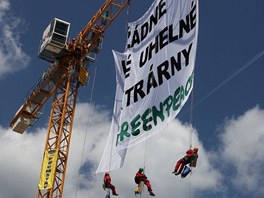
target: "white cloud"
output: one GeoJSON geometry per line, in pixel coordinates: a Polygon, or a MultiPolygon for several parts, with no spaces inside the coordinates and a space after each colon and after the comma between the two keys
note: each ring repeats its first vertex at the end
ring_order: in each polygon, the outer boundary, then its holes
{"type": "MultiPolygon", "coordinates": [[[[150,180],[154,191],[158,197],[175,197],[175,193],[180,197],[205,197],[205,193],[215,193],[220,196],[228,196],[228,188],[235,190],[239,194],[248,194],[252,197],[258,197],[263,194],[263,189],[258,186],[264,182],[263,169],[264,162],[261,150],[263,142],[264,129],[262,122],[264,118],[264,111],[257,107],[247,111],[244,115],[226,122],[221,138],[222,143],[221,150],[214,152],[209,152],[204,149],[197,132],[188,126],[176,120],[170,123],[164,132],[154,136],[147,141],[129,149],[124,167],[111,173],[113,182],[117,189],[120,198],[134,198],[135,185],[133,179],[138,168],[145,165],[146,173],[150,180]],[[192,131],[193,146],[199,146],[199,157],[198,164],[191,175],[184,179],[171,173],[177,160],[183,156],[189,145],[190,131],[192,131]],[[219,172],[217,165],[222,165],[232,170],[219,172]]],[[[100,107],[95,107],[82,103],[77,105],[74,127],[72,137],[64,191],[64,198],[76,197],[84,198],[88,195],[95,198],[104,197],[104,192],[101,186],[104,174],[94,174],[104,149],[107,140],[110,124],[109,112],[100,107]],[[83,172],[79,174],[81,164],[88,164],[83,172]],[[77,184],[82,187],[77,189],[77,184]]],[[[38,183],[46,133],[46,129],[35,129],[35,134],[26,132],[23,136],[0,127],[0,154],[1,158],[0,169],[0,197],[10,198],[17,197],[23,198],[35,196],[38,183]]],[[[148,194],[145,188],[144,195],[148,194]]]]}
{"type": "MultiPolygon", "coordinates": [[[[111,173],[113,182],[116,186],[117,190],[120,194],[119,198],[125,197],[127,198],[134,197],[134,193],[135,185],[133,179],[134,175],[138,168],[145,165],[146,169],[146,173],[150,180],[154,191],[159,197],[174,197],[176,188],[181,190],[177,190],[177,196],[182,197],[189,197],[194,194],[197,197],[204,197],[204,193],[209,192],[218,193],[223,196],[228,195],[226,184],[230,184],[228,180],[232,182],[230,188],[234,188],[238,193],[250,194],[251,197],[258,197],[263,194],[263,188],[259,188],[259,184],[264,182],[263,169],[264,162],[262,153],[264,130],[262,122],[264,118],[264,111],[257,107],[248,111],[243,115],[236,119],[232,119],[226,122],[225,129],[221,136],[222,146],[220,150],[214,153],[205,151],[196,131],[176,120],[167,127],[164,132],[154,136],[147,141],[129,149],[124,167],[111,173]],[[193,146],[199,146],[199,155],[198,166],[191,175],[184,179],[171,174],[177,160],[183,156],[189,145],[189,139],[190,131],[192,131],[193,146]],[[228,167],[229,171],[219,172],[214,164],[221,165],[228,167]]],[[[78,104],[76,110],[74,126],[70,150],[64,193],[64,198],[75,197],[76,193],[78,198],[84,198],[88,195],[97,198],[104,196],[104,192],[101,187],[103,174],[94,174],[106,143],[110,126],[109,112],[99,107],[92,107],[87,104],[78,104]],[[83,164],[89,164],[83,174],[79,175],[79,169],[81,165],[81,159],[83,164]],[[77,184],[83,188],[77,190],[77,184]]],[[[0,170],[0,197],[19,197],[23,198],[35,196],[37,189],[46,133],[46,129],[37,129],[35,133],[27,133],[20,135],[2,128],[0,130],[0,142],[1,148],[0,153],[1,159],[0,170]]],[[[143,193],[147,194],[146,189],[143,193]]]]}
{"type": "Polygon", "coordinates": [[[25,26],[24,23],[23,19],[19,18],[15,16],[10,12],[10,8],[11,6],[9,1],[7,0],[0,0],[0,44],[1,42],[0,49],[0,77],[6,74],[25,68],[28,63],[29,63],[30,59],[28,55],[24,52],[22,48],[22,44],[20,40],[20,36],[24,31],[25,26]]]}
{"type": "Polygon", "coordinates": [[[0,168],[0,197],[6,198],[21,197],[32,197],[32,193],[35,193],[37,185],[39,175],[37,174],[40,168],[40,162],[42,159],[42,155],[43,151],[39,152],[44,148],[45,135],[44,137],[44,130],[40,130],[37,134],[31,134],[21,135],[2,128],[0,128],[0,143],[1,147],[0,152],[1,159],[0,168]]]}
{"type": "Polygon", "coordinates": [[[4,20],[3,19],[4,14],[5,15],[6,10],[8,10],[10,6],[10,4],[8,0],[0,0],[0,21],[4,20]]]}
{"type": "Polygon", "coordinates": [[[260,187],[264,182],[264,176],[263,172],[264,160],[263,148],[264,136],[264,126],[263,122],[264,118],[264,111],[259,108],[260,107],[255,107],[236,119],[234,118],[226,122],[223,133],[221,137],[221,140],[223,144],[221,150],[221,157],[225,162],[225,166],[229,167],[229,172],[231,180],[236,189],[244,194],[250,194],[250,197],[258,197],[264,194],[264,188],[260,187]]]}
{"type": "MultiPolygon", "coordinates": [[[[189,131],[192,130],[189,126],[183,124],[178,121],[174,121],[165,129],[164,133],[157,134],[144,143],[139,144],[135,147],[129,149],[124,167],[111,173],[113,182],[116,186],[117,190],[120,194],[119,198],[125,198],[134,197],[135,184],[133,179],[137,169],[145,164],[146,169],[146,173],[152,183],[153,191],[160,197],[175,197],[175,188],[179,189],[176,194],[180,197],[189,197],[190,193],[209,191],[218,191],[222,189],[221,182],[222,177],[220,173],[211,166],[209,154],[205,151],[201,142],[200,142],[196,131],[192,133],[193,145],[199,147],[199,158],[198,165],[193,174],[184,179],[171,173],[175,165],[176,161],[182,157],[189,146],[189,131]]],[[[64,198],[75,197],[76,193],[78,198],[84,198],[88,195],[95,198],[104,197],[104,192],[102,188],[102,184],[103,174],[94,174],[104,149],[107,139],[110,126],[109,112],[99,107],[92,107],[87,104],[78,104],[75,115],[75,120],[70,149],[65,186],[64,187],[64,198]],[[82,164],[87,163],[91,166],[86,167],[85,174],[78,175],[82,158],[82,164]],[[77,190],[77,184],[83,187],[77,190]]],[[[1,129],[0,145],[2,149],[0,151],[1,160],[0,167],[0,197],[10,198],[15,197],[25,198],[35,196],[37,189],[46,133],[46,129],[35,129],[34,134],[26,132],[22,135],[15,133],[5,129],[1,129]]],[[[148,194],[145,189],[144,193],[148,194]]]]}

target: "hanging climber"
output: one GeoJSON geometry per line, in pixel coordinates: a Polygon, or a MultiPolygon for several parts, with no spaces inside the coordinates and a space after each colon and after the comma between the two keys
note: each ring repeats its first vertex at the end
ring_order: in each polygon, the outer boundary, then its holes
{"type": "Polygon", "coordinates": [[[138,172],[137,172],[135,177],[134,179],[136,184],[138,184],[138,185],[135,191],[135,194],[140,194],[144,186],[144,184],[147,186],[149,193],[150,196],[155,196],[155,195],[152,191],[151,185],[149,180],[148,180],[146,175],[144,174],[144,170],[143,168],[139,168],[138,172]]]}
{"type": "Polygon", "coordinates": [[[195,166],[192,167],[195,167],[196,165],[196,164],[198,156],[198,149],[196,146],[193,150],[191,149],[190,149],[186,151],[186,155],[182,158],[179,160],[178,160],[176,164],[173,172],[172,173],[176,175],[177,175],[181,174],[184,167],[188,164],[193,164],[191,163],[195,162],[195,166]],[[179,172],[178,170],[179,168],[179,172]]]}
{"type": "MultiPolygon", "coordinates": [[[[119,195],[116,193],[115,187],[113,184],[112,186],[110,174],[107,172],[106,172],[104,177],[104,181],[103,188],[105,189],[109,189],[109,187],[112,191],[112,195],[117,196],[119,195]]],[[[110,194],[109,196],[107,192],[106,198],[110,198],[110,194]]]]}

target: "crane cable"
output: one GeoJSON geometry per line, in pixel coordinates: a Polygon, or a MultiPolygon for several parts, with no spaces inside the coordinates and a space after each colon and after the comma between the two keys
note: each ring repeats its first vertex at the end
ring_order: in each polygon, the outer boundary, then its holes
{"type": "Polygon", "coordinates": [[[256,61],[264,55],[264,50],[261,51],[247,62],[241,66],[241,67],[228,77],[219,84],[207,94],[201,98],[198,102],[194,104],[194,107],[198,106],[201,103],[205,100],[212,95],[226,84],[234,78],[244,70],[250,66],[256,61]]]}
{"type": "MultiPolygon", "coordinates": [[[[88,112],[87,125],[86,129],[85,134],[83,145],[81,159],[79,169],[80,169],[83,162],[84,150],[85,148],[86,138],[87,140],[88,125],[89,120],[91,111],[91,107],[90,105],[88,112]]],[[[94,75],[93,81],[92,84],[92,88],[89,102],[87,103],[92,104],[94,88],[96,77],[98,65],[99,59],[99,55],[98,53],[98,58],[96,60],[94,75]]],[[[78,173],[78,175],[76,187],[75,198],[77,198],[79,182],[79,177],[80,177],[78,173]]],[[[129,12],[130,8],[130,1],[128,4],[128,10],[127,15],[129,15],[130,11],[129,12]]],[[[89,85],[90,78],[88,78],[88,83],[89,85]]],[[[110,166],[111,164],[111,159],[110,161],[110,166]]],[[[129,22],[125,23],[128,24],[128,23],[129,22]]],[[[111,148],[112,150],[112,145],[111,148]]]]}
{"type": "MultiPolygon", "coordinates": [[[[193,97],[194,91],[192,91],[191,108],[189,109],[190,113],[190,122],[192,125],[193,119],[193,109],[200,105],[205,100],[216,92],[226,84],[238,75],[244,70],[248,68],[250,66],[256,61],[264,55],[264,50],[261,51],[247,62],[244,64],[237,70],[220,83],[207,94],[204,96],[199,100],[195,103],[194,104],[193,97]]],[[[189,140],[191,147],[192,138],[191,134],[189,140]]],[[[186,111],[185,113],[187,113],[186,111]]]]}
{"type": "MultiPolygon", "coordinates": [[[[94,73],[94,77],[93,77],[91,93],[90,98],[88,102],[88,103],[90,106],[88,107],[87,124],[85,132],[85,136],[83,140],[83,145],[82,150],[81,159],[79,167],[79,169],[80,171],[83,161],[84,152],[85,148],[86,142],[88,131],[88,124],[90,120],[91,108],[92,110],[91,106],[93,98],[95,82],[96,78],[97,71],[99,59],[99,54],[98,57],[96,60],[95,68],[94,73]]],[[[78,174],[77,179],[76,190],[75,194],[75,198],[77,198],[79,182],[80,174],[78,174]]],[[[88,85],[90,81],[90,77],[88,77],[88,85]]]]}

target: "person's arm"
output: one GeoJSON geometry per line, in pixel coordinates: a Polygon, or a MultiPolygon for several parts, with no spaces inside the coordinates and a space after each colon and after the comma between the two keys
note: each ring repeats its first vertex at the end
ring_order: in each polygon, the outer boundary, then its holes
{"type": "Polygon", "coordinates": [[[143,174],[138,174],[138,178],[140,181],[144,181],[148,178],[143,174]]]}

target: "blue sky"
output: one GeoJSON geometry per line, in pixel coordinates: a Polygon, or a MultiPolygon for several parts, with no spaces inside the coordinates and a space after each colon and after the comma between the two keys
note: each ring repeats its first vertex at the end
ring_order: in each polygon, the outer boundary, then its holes
{"type": "MultiPolygon", "coordinates": [[[[193,109],[193,131],[189,124],[191,104],[190,99],[177,117],[163,132],[149,140],[147,150],[144,143],[130,149],[124,167],[112,173],[112,179],[121,197],[134,197],[134,188],[133,177],[138,167],[142,166],[145,153],[147,154],[146,171],[157,197],[175,197],[175,192],[180,197],[263,197],[264,189],[260,187],[264,182],[264,155],[262,151],[264,136],[264,95],[263,91],[264,77],[264,40],[263,36],[264,0],[199,0],[199,32],[195,71],[195,81],[193,109]],[[199,146],[200,158],[194,174],[184,180],[170,175],[175,163],[184,153],[189,146],[189,132],[192,131],[193,144],[199,146]]],[[[7,198],[19,197],[23,198],[35,196],[39,176],[49,114],[50,104],[44,106],[44,115],[34,128],[21,135],[11,132],[8,125],[26,95],[50,64],[37,58],[39,44],[43,31],[53,18],[57,17],[71,23],[70,37],[75,37],[105,1],[100,0],[80,1],[54,1],[48,0],[44,2],[30,0],[24,1],[0,0],[0,91],[2,89],[0,109],[0,197],[7,198]]],[[[105,197],[101,188],[102,174],[94,175],[104,148],[110,127],[115,91],[115,73],[112,49],[123,52],[126,38],[125,30],[127,20],[132,21],[140,17],[153,2],[149,0],[144,1],[132,0],[129,17],[125,10],[105,33],[103,48],[95,65],[91,69],[91,79],[95,76],[94,69],[97,65],[96,79],[92,104],[88,104],[92,88],[90,83],[86,88],[80,88],[65,185],[64,197],[105,197]]],[[[144,197],[148,196],[145,190],[144,197]]]]}

